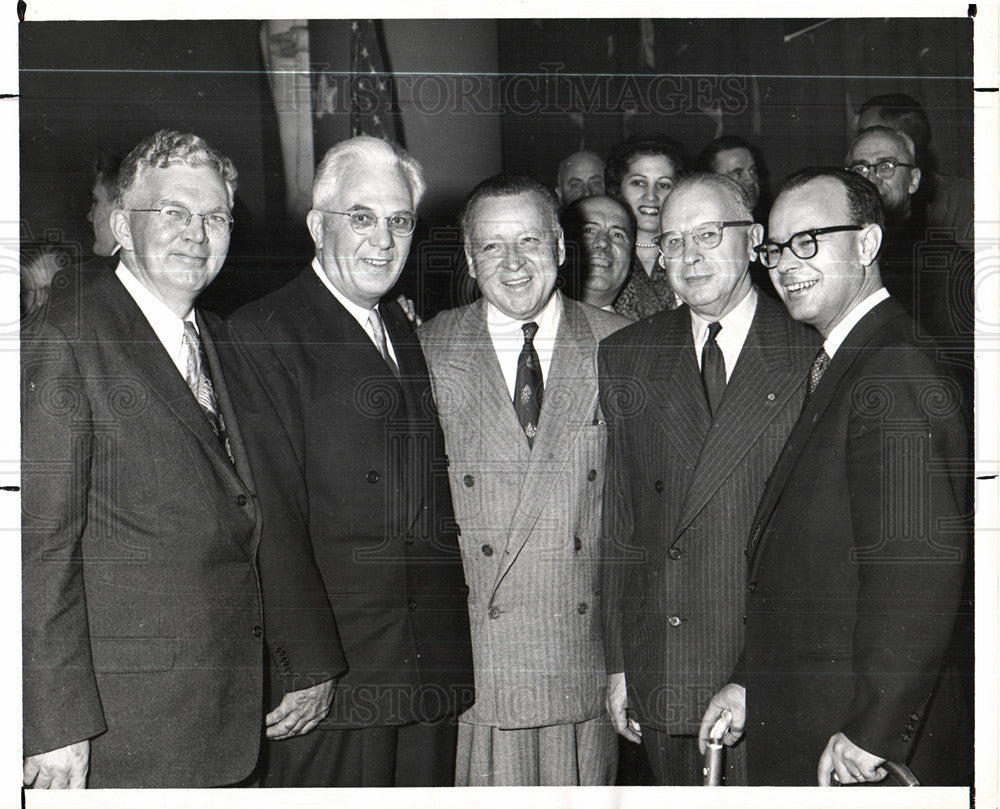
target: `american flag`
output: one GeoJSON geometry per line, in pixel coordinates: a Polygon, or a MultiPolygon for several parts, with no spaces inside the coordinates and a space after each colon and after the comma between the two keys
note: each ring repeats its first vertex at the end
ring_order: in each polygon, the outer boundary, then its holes
{"type": "Polygon", "coordinates": [[[380,20],[354,20],[351,24],[351,103],[350,124],[352,136],[364,134],[392,140],[405,148],[399,110],[396,101],[393,76],[387,63],[380,20]]]}

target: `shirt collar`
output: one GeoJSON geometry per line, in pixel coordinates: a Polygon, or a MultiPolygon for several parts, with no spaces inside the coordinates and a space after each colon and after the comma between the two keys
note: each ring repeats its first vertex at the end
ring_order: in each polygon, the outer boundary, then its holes
{"type": "Polygon", "coordinates": [[[370,309],[362,306],[352,301],[345,296],[334,286],[326,274],[318,257],[314,257],[311,266],[318,277],[323,284],[334,296],[360,325],[367,330],[370,309]]]}
{"type": "Polygon", "coordinates": [[[832,358],[848,335],[862,318],[876,306],[889,297],[888,291],[883,287],[874,292],[858,304],[832,329],[823,346],[828,356],[832,358]]]}
{"type": "Polygon", "coordinates": [[[191,321],[198,330],[193,307],[187,312],[183,318],[179,317],[135,276],[122,262],[115,270],[116,275],[138,306],[159,340],[179,369],[183,354],[184,321],[191,321]]]}
{"type": "MultiPolygon", "coordinates": [[[[735,337],[740,336],[739,343],[742,344],[749,330],[755,311],[757,299],[757,292],[755,287],[751,286],[744,298],[731,310],[717,321],[722,325],[720,336],[728,332],[735,337]]],[[[713,321],[704,318],[690,309],[692,329],[692,334],[696,343],[706,341],[708,325],[713,321]]]]}
{"type": "Polygon", "coordinates": [[[562,309],[562,303],[559,293],[553,293],[541,312],[530,320],[521,320],[512,318],[502,312],[491,303],[486,300],[487,316],[487,326],[491,338],[503,340],[514,339],[523,342],[524,337],[522,327],[525,323],[534,322],[539,326],[534,340],[554,340],[562,309]]]}

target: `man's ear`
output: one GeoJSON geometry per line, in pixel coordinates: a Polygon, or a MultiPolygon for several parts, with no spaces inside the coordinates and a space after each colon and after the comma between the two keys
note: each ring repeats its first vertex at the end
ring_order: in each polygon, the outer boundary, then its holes
{"type": "Polygon", "coordinates": [[[867,266],[874,262],[876,258],[882,242],[883,234],[881,227],[876,224],[872,224],[866,226],[858,235],[858,241],[862,266],[867,266]]]}
{"type": "Polygon", "coordinates": [[[323,246],[323,214],[316,210],[310,210],[307,215],[306,220],[308,230],[317,250],[321,250],[323,246]]]}
{"type": "Polygon", "coordinates": [[[557,244],[558,254],[558,261],[557,266],[562,266],[566,257],[564,234],[561,226],[558,230],[557,244]]]}
{"type": "Polygon", "coordinates": [[[910,170],[911,172],[911,181],[907,191],[909,195],[915,194],[918,189],[922,178],[922,171],[918,168],[914,168],[910,170]]]}
{"type": "Polygon", "coordinates": [[[762,243],[764,239],[764,229],[762,224],[755,223],[747,230],[747,246],[749,259],[750,263],[754,261],[759,257],[754,248],[762,243]]]}
{"type": "Polygon", "coordinates": [[[124,209],[115,208],[110,215],[110,226],[116,240],[121,246],[123,250],[134,251],[134,246],[131,234],[129,214],[124,209]]]}
{"type": "Polygon", "coordinates": [[[464,252],[467,264],[468,273],[474,280],[477,276],[474,264],[471,253],[467,245],[464,248],[464,252]]]}

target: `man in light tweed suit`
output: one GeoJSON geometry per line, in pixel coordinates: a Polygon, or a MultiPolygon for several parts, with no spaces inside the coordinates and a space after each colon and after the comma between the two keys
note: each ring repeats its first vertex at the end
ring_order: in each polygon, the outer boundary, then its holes
{"type": "Polygon", "coordinates": [[[605,708],[606,670],[600,618],[599,534],[607,432],[598,402],[596,359],[598,341],[629,321],[554,293],[557,271],[565,256],[556,195],[535,180],[494,176],[475,188],[466,202],[461,220],[469,269],[484,298],[466,307],[444,312],[423,327],[421,336],[444,432],[452,493],[468,587],[476,687],[476,704],[460,718],[456,783],[460,785],[606,785],[614,782],[617,758],[617,741],[605,708]]]}
{"type": "MultiPolygon", "coordinates": [[[[619,734],[643,744],[658,784],[697,785],[701,780],[697,733],[706,704],[728,677],[741,648],[745,569],[744,546],[765,482],[802,407],[807,372],[819,346],[819,336],[791,320],[781,305],[754,289],[748,271],[764,229],[753,221],[747,193],[734,181],[722,175],[704,174],[682,178],[664,204],[658,241],[670,284],[685,305],[637,323],[604,341],[600,349],[601,400],[610,434],[608,481],[605,496],[605,628],[609,673],[609,709],[619,734]]],[[[728,751],[727,783],[746,784],[745,762],[740,747],[728,751]]]]}

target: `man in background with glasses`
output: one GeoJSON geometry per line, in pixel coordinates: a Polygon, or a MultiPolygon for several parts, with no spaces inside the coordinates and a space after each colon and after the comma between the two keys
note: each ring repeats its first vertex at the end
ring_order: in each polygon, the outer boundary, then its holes
{"type": "Polygon", "coordinates": [[[906,764],[927,785],[969,785],[971,777],[971,681],[947,657],[968,571],[968,436],[960,413],[962,392],[914,338],[912,321],[882,285],[878,260],[884,216],[876,188],[853,171],[820,168],[802,170],[788,178],[771,212],[769,238],[757,249],[793,319],[815,327],[825,340],[809,370],[806,403],[763,493],[746,550],[749,562],[744,649],[730,683],[714,696],[702,722],[701,742],[724,731],[730,745],[745,731],[750,785],[852,784],[882,780],[886,760],[906,764]]]}
{"type": "MultiPolygon", "coordinates": [[[[404,269],[425,184],[420,163],[393,143],[361,135],[333,146],[317,168],[306,222],[315,246],[314,262],[286,286],[236,312],[230,322],[275,401],[305,477],[308,533],[347,657],[348,672],[337,680],[316,676],[289,655],[281,655],[271,673],[272,687],[263,784],[278,787],[441,786],[453,784],[457,713],[473,701],[473,684],[465,585],[450,496],[443,440],[433,405],[427,368],[415,333],[397,302],[383,302],[404,269]],[[281,694],[302,686],[308,684],[322,722],[305,725],[281,694]]],[[[261,432],[252,437],[266,447],[281,437],[261,432]]],[[[309,599],[314,594],[304,589],[290,598],[309,599]]]]}
{"type": "MultiPolygon", "coordinates": [[[[730,177],[706,172],[681,179],[663,205],[657,241],[670,286],[686,305],[641,321],[602,341],[600,355],[601,395],[609,427],[610,470],[605,492],[605,626],[609,673],[609,710],[620,734],[643,745],[660,785],[700,785],[701,767],[696,734],[709,699],[727,680],[741,648],[746,566],[743,548],[764,483],[801,409],[805,391],[805,375],[819,342],[812,331],[791,321],[781,304],[755,289],[748,271],[764,229],[754,222],[746,191],[730,177]]],[[[729,785],[747,783],[742,747],[730,752],[726,776],[729,785]]]]}
{"type": "MultiPolygon", "coordinates": [[[[237,173],[230,160],[196,136],[163,129],[136,146],[122,165],[109,225],[121,250],[117,271],[91,274],[49,307],[43,320],[22,335],[24,782],[37,788],[212,787],[236,784],[251,774],[259,755],[261,726],[263,627],[280,643],[282,616],[269,610],[268,587],[282,591],[284,564],[309,551],[277,536],[273,522],[288,490],[269,468],[292,456],[290,447],[277,445],[265,461],[244,438],[246,408],[255,397],[267,401],[216,317],[194,308],[196,297],[215,279],[228,253],[237,173]],[[282,565],[269,567],[270,551],[281,545],[282,565]],[[265,584],[263,608],[257,559],[265,584]]],[[[313,624],[314,610],[301,610],[296,617],[316,631],[336,632],[327,608],[313,624]]],[[[309,664],[343,670],[339,649],[312,658],[309,664]]],[[[277,417],[264,406],[247,419],[275,430],[277,417]]]]}

